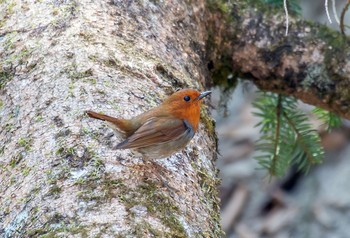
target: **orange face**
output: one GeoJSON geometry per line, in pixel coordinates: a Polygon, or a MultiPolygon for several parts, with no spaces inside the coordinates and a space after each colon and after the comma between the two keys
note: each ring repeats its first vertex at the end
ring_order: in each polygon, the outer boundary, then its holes
{"type": "Polygon", "coordinates": [[[163,105],[169,110],[171,114],[180,119],[187,120],[193,127],[196,132],[197,129],[200,116],[200,108],[201,100],[206,96],[210,94],[209,91],[201,93],[195,90],[191,89],[184,89],[176,92],[164,101],[163,105]]]}

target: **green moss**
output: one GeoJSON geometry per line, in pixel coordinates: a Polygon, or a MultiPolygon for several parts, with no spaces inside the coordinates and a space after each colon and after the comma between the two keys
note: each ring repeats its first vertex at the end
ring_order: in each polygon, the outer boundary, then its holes
{"type": "MultiPolygon", "coordinates": [[[[66,137],[70,135],[71,134],[71,130],[67,128],[64,128],[58,132],[55,136],[56,140],[57,139],[61,137],[66,137]]],[[[63,147],[59,148],[56,152],[56,154],[60,155],[64,150],[64,148],[63,147]]]]}
{"type": "Polygon", "coordinates": [[[4,7],[3,6],[0,10],[0,14],[3,20],[3,21],[0,22],[0,26],[4,25],[5,23],[4,24],[5,19],[7,19],[13,14],[14,10],[13,8],[16,6],[16,1],[4,0],[0,0],[0,4],[4,4],[4,7]],[[5,7],[6,5],[6,8],[3,8],[5,7]]]}
{"type": "Polygon", "coordinates": [[[65,74],[71,79],[73,80],[77,80],[85,78],[90,77],[93,75],[93,70],[90,68],[86,70],[82,71],[78,71],[78,67],[75,61],[73,61],[72,64],[64,68],[60,73],[65,74]]]}
{"type": "Polygon", "coordinates": [[[55,16],[51,22],[51,25],[61,30],[67,27],[68,24],[66,24],[76,13],[78,6],[77,1],[63,1],[65,2],[61,2],[54,7],[52,11],[53,16],[55,16]]]}
{"type": "Polygon", "coordinates": [[[5,131],[10,132],[13,130],[14,130],[15,126],[11,123],[7,123],[6,125],[5,123],[4,129],[5,131]]]}
{"type": "Polygon", "coordinates": [[[73,91],[75,88],[74,83],[75,82],[71,81],[68,86],[68,90],[69,88],[68,92],[71,97],[73,97],[74,96],[73,91]]]}
{"type": "Polygon", "coordinates": [[[205,108],[201,107],[201,109],[200,116],[201,120],[205,126],[210,136],[211,135],[216,135],[215,128],[215,122],[211,117],[207,108],[205,108]]]}
{"type": "Polygon", "coordinates": [[[60,156],[62,158],[71,159],[71,158],[76,156],[76,150],[75,146],[71,147],[61,147],[56,151],[56,155],[60,156]]]}
{"type": "MultiPolygon", "coordinates": [[[[255,8],[258,9],[258,13],[265,16],[276,15],[277,12],[280,16],[284,16],[283,1],[277,0],[253,0],[233,2],[222,0],[208,0],[206,1],[208,8],[214,13],[210,16],[214,19],[209,19],[208,38],[206,44],[208,54],[210,58],[209,59],[208,69],[210,70],[214,85],[219,85],[225,88],[231,88],[236,86],[237,82],[237,75],[233,74],[232,57],[232,45],[227,44],[227,42],[231,42],[231,44],[235,44],[235,40],[238,34],[234,31],[241,29],[241,25],[243,20],[241,17],[245,15],[244,11],[251,11],[255,8]],[[218,26],[217,21],[220,21],[220,29],[217,29],[218,26]]],[[[290,15],[300,14],[300,8],[295,0],[288,1],[288,7],[290,15]]],[[[269,20],[267,16],[265,21],[269,20]]]]}
{"type": "MultiPolygon", "coordinates": [[[[4,49],[4,55],[7,55],[0,62],[0,89],[4,87],[4,85],[8,82],[13,79],[14,68],[19,65],[23,65],[23,67],[27,67],[26,63],[28,58],[33,52],[34,48],[21,47],[23,48],[16,47],[15,42],[19,41],[18,40],[18,33],[15,31],[11,33],[5,35],[4,41],[2,45],[4,49]]],[[[26,68],[28,71],[28,68],[32,69],[35,65],[34,63],[26,68]]]]}
{"type": "Polygon", "coordinates": [[[62,190],[60,186],[57,184],[59,181],[68,177],[68,171],[63,169],[58,166],[54,171],[50,170],[46,171],[47,179],[47,181],[49,185],[49,189],[47,195],[50,196],[58,196],[62,190]]]}
{"type": "Polygon", "coordinates": [[[89,55],[88,58],[95,63],[99,62],[98,61],[98,56],[96,55],[89,55]]]}
{"type": "Polygon", "coordinates": [[[79,35],[81,37],[87,42],[93,42],[94,40],[94,35],[90,33],[86,32],[80,32],[79,35]]]}
{"type": "Polygon", "coordinates": [[[22,152],[17,153],[15,156],[14,155],[11,159],[9,163],[9,165],[12,169],[13,168],[20,163],[20,162],[24,157],[22,152]]]}
{"type": "Polygon", "coordinates": [[[105,166],[102,160],[94,158],[86,165],[87,174],[77,179],[74,184],[79,187],[80,192],[77,195],[79,199],[86,201],[90,201],[92,200],[96,202],[96,208],[100,204],[102,204],[108,201],[117,196],[116,194],[118,190],[123,190],[124,186],[121,180],[117,179],[117,180],[111,178],[111,176],[107,173],[105,173],[105,166]]]}
{"type": "Polygon", "coordinates": [[[31,170],[31,168],[30,167],[26,167],[22,169],[22,172],[24,176],[27,176],[31,170]]]}
{"type": "Polygon", "coordinates": [[[314,28],[314,32],[312,33],[316,34],[311,37],[316,38],[324,39],[327,43],[328,46],[332,46],[333,49],[329,49],[332,50],[336,49],[340,50],[343,50],[343,54],[345,49],[349,49],[348,44],[349,46],[349,38],[348,38],[341,34],[337,31],[328,27],[325,25],[318,25],[317,28],[314,28]]]}
{"type": "Polygon", "coordinates": [[[26,232],[28,234],[25,234],[29,237],[43,237],[40,235],[45,235],[43,234],[47,233],[47,230],[43,228],[34,228],[36,229],[31,229],[26,232]]]}
{"type": "MultiPolygon", "coordinates": [[[[31,190],[29,194],[31,196],[35,196],[41,191],[41,187],[38,185],[39,186],[35,187],[32,189],[31,190]]],[[[40,209],[39,207],[36,207],[32,209],[37,212],[38,212],[39,208],[40,209]]]]}
{"type": "Polygon", "coordinates": [[[215,142],[215,148],[218,148],[218,138],[215,129],[215,120],[213,120],[209,114],[209,111],[205,108],[202,107],[201,110],[201,122],[204,124],[207,131],[209,135],[215,142]]]}
{"type": "Polygon", "coordinates": [[[148,233],[150,233],[152,237],[164,237],[164,233],[165,232],[154,229],[146,220],[143,220],[141,221],[135,225],[132,232],[135,237],[139,238],[143,237],[147,237],[148,233]]]}
{"type": "MultiPolygon", "coordinates": [[[[338,32],[334,30],[329,28],[325,25],[319,25],[318,27],[314,27],[312,36],[321,39],[325,41],[327,46],[325,49],[324,56],[325,56],[324,61],[325,65],[330,69],[335,69],[340,66],[337,64],[341,61],[348,61],[345,57],[349,54],[350,48],[348,47],[350,43],[350,39],[346,37],[338,32]]],[[[334,75],[331,76],[334,77],[334,75]]]]}
{"type": "Polygon", "coordinates": [[[52,9],[52,14],[53,16],[57,16],[59,13],[59,8],[56,7],[52,9]]]}
{"type": "Polygon", "coordinates": [[[90,81],[92,85],[96,85],[97,83],[97,79],[96,78],[92,78],[90,81]]]}
{"type": "Polygon", "coordinates": [[[323,47],[324,62],[319,65],[314,65],[307,68],[303,85],[307,88],[313,89],[315,87],[319,88],[317,91],[320,98],[325,97],[321,93],[329,94],[329,92],[334,92],[334,96],[330,97],[331,102],[333,100],[348,101],[350,98],[350,93],[348,85],[348,75],[344,75],[342,68],[347,60],[347,56],[350,52],[349,43],[350,45],[350,39],[342,35],[338,32],[323,25],[317,25],[310,23],[306,23],[310,25],[311,32],[310,37],[319,39],[325,42],[325,47],[323,47]]]}
{"type": "Polygon", "coordinates": [[[125,189],[125,185],[124,185],[122,180],[120,179],[115,180],[108,178],[108,175],[106,179],[102,182],[102,190],[105,199],[109,200],[115,197],[116,195],[116,190],[119,189],[125,189]]]}
{"type": "Polygon", "coordinates": [[[126,189],[121,180],[117,179],[118,180],[111,179],[109,175],[100,171],[96,171],[87,175],[87,176],[76,181],[75,185],[79,186],[80,191],[77,196],[80,199],[86,201],[96,201],[96,208],[100,204],[102,204],[108,201],[117,196],[118,191],[126,189]]]}
{"type": "Polygon", "coordinates": [[[210,224],[209,225],[213,235],[215,233],[214,237],[220,237],[224,234],[220,225],[221,220],[220,215],[220,202],[218,198],[219,196],[218,191],[218,187],[220,184],[220,179],[218,179],[218,175],[217,173],[214,177],[208,174],[204,168],[198,169],[197,165],[193,163],[192,166],[196,169],[199,180],[199,183],[206,199],[205,199],[204,203],[205,202],[211,218],[212,219],[210,224]]]}
{"type": "Polygon", "coordinates": [[[339,101],[344,101],[346,102],[350,100],[350,91],[349,84],[348,80],[344,79],[342,81],[338,82],[336,86],[336,90],[338,93],[337,97],[341,100],[339,101]]]}
{"type": "Polygon", "coordinates": [[[82,235],[79,237],[88,237],[88,231],[87,227],[80,224],[78,222],[71,219],[68,219],[57,213],[50,218],[48,220],[44,226],[43,227],[27,230],[25,234],[24,233],[24,237],[31,237],[50,238],[54,238],[63,237],[62,234],[66,237],[70,237],[72,235],[78,235],[76,234],[82,235]]]}
{"type": "Polygon", "coordinates": [[[7,14],[12,14],[13,12],[13,8],[17,5],[15,1],[11,1],[7,6],[7,14]]]}
{"type": "Polygon", "coordinates": [[[227,60],[226,62],[223,58],[223,61],[217,61],[217,64],[215,65],[215,69],[213,69],[211,74],[214,86],[215,85],[219,85],[225,88],[234,88],[237,86],[238,80],[237,82],[237,77],[233,75],[232,62],[232,60],[227,60]]]}
{"type": "Polygon", "coordinates": [[[211,73],[212,81],[214,85],[223,85],[226,87],[233,87],[237,84],[235,78],[231,77],[233,69],[232,64],[232,50],[230,46],[226,44],[222,44],[222,42],[233,42],[236,35],[231,34],[234,24],[236,24],[234,18],[233,10],[233,5],[227,1],[207,0],[208,7],[213,13],[212,19],[209,21],[209,25],[213,27],[208,29],[208,35],[206,45],[206,50],[209,56],[208,61],[209,61],[207,67],[211,73]],[[221,21],[221,25],[219,29],[216,28],[217,21],[221,21]],[[226,34],[220,34],[221,30],[225,29],[226,34]],[[220,12],[222,14],[217,14],[220,12]]]}
{"type": "Polygon", "coordinates": [[[70,171],[68,166],[63,164],[63,162],[60,163],[62,164],[59,164],[55,165],[55,170],[50,170],[46,171],[47,181],[48,184],[50,185],[48,194],[46,195],[55,195],[60,190],[56,187],[58,186],[57,183],[61,180],[67,179],[69,176],[70,171]]]}
{"type": "Polygon", "coordinates": [[[206,2],[209,10],[215,12],[220,11],[221,13],[228,14],[231,10],[231,5],[229,1],[221,0],[207,0],[206,2]]]}
{"type": "Polygon", "coordinates": [[[61,190],[62,191],[61,187],[60,187],[56,184],[54,184],[50,186],[48,193],[49,196],[54,196],[60,194],[61,190]]]}
{"type": "Polygon", "coordinates": [[[5,51],[13,50],[15,48],[14,43],[16,40],[18,34],[17,31],[15,31],[8,34],[7,33],[3,46],[5,51]]]}
{"type": "Polygon", "coordinates": [[[157,64],[156,67],[156,72],[163,78],[173,86],[173,88],[183,88],[188,87],[188,84],[181,78],[175,76],[172,69],[165,65],[161,64],[157,64]]]}
{"type": "Polygon", "coordinates": [[[2,71],[1,72],[1,67],[0,70],[0,90],[4,88],[7,82],[11,81],[13,77],[13,75],[8,72],[2,71]]]}
{"type": "MultiPolygon", "coordinates": [[[[164,237],[187,237],[186,231],[181,223],[177,218],[176,214],[180,212],[178,208],[170,198],[166,196],[162,193],[158,191],[157,185],[154,182],[148,181],[141,184],[135,189],[126,191],[118,196],[128,210],[137,205],[140,205],[146,207],[148,212],[153,216],[159,219],[171,231],[164,233],[162,233],[164,237]]],[[[147,234],[151,233],[152,234],[157,233],[157,231],[150,229],[146,230],[142,230],[147,234]]],[[[143,228],[147,228],[147,224],[143,224],[143,228]]],[[[137,235],[143,235],[137,237],[144,237],[144,233],[137,235]]]]}
{"type": "Polygon", "coordinates": [[[11,186],[17,182],[17,177],[14,175],[10,177],[10,184],[11,186]]]}
{"type": "Polygon", "coordinates": [[[42,115],[38,115],[37,117],[36,115],[35,122],[37,123],[45,121],[44,120],[43,116],[42,115]]]}
{"type": "Polygon", "coordinates": [[[0,147],[0,155],[3,155],[5,150],[5,145],[1,146],[0,147]]]}
{"type": "MultiPolygon", "coordinates": [[[[33,50],[30,50],[25,47],[23,48],[15,55],[14,60],[17,60],[18,62],[18,64],[24,64],[29,56],[31,55],[32,51],[33,50]]],[[[33,67],[32,65],[31,67],[33,67]]]]}
{"type": "Polygon", "coordinates": [[[91,128],[86,127],[82,127],[82,129],[80,131],[80,135],[83,136],[83,135],[87,135],[93,139],[96,140],[98,140],[99,136],[98,132],[97,132],[93,130],[91,130],[91,128]]]}
{"type": "MultiPolygon", "coordinates": [[[[114,181],[110,181],[108,174],[104,174],[104,164],[102,160],[96,158],[96,155],[92,149],[88,147],[82,147],[80,144],[79,149],[81,152],[78,157],[77,146],[65,147],[61,146],[55,153],[60,157],[60,168],[62,169],[61,173],[65,178],[70,176],[72,172],[72,168],[84,169],[87,173],[74,180],[74,184],[79,187],[80,192],[77,194],[78,198],[87,201],[94,200],[101,203],[112,197],[109,187],[115,185],[114,181]]],[[[49,183],[54,184],[60,179],[58,176],[51,171],[48,171],[49,183]]]]}
{"type": "Polygon", "coordinates": [[[77,71],[71,70],[73,71],[68,71],[68,74],[69,78],[76,80],[92,76],[93,74],[93,73],[92,69],[88,69],[84,71],[77,71]]]}
{"type": "MultiPolygon", "coordinates": [[[[341,62],[347,62],[346,58],[350,51],[349,44],[350,44],[350,40],[337,32],[327,28],[326,26],[320,26],[319,36],[327,42],[327,47],[325,52],[324,65],[326,65],[326,69],[319,75],[325,75],[322,77],[318,77],[317,79],[321,78],[324,81],[328,82],[328,85],[335,86],[337,94],[332,100],[349,101],[350,99],[350,91],[348,86],[349,82],[348,79],[348,75],[343,75],[341,68],[343,64],[338,63],[341,62]]],[[[331,92],[334,90],[328,87],[327,90],[320,90],[318,91],[331,92]]],[[[321,82],[321,85],[326,84],[323,82],[321,82]]],[[[318,95],[322,97],[324,95],[318,95]]]]}
{"type": "Polygon", "coordinates": [[[145,221],[141,222],[144,224],[144,230],[146,230],[150,232],[154,237],[161,237],[163,233],[162,231],[155,229],[147,222],[145,221]]]}
{"type": "Polygon", "coordinates": [[[19,146],[24,147],[25,150],[27,151],[31,151],[32,138],[20,138],[17,143],[19,146]]]}

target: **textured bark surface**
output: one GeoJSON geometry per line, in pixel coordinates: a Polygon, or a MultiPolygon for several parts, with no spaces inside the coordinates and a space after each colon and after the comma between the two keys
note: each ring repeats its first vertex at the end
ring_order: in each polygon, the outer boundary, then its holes
{"type": "Polygon", "coordinates": [[[289,31],[288,36],[285,36],[285,17],[283,9],[275,9],[270,5],[256,1],[245,1],[241,0],[230,4],[216,4],[225,10],[220,14],[216,11],[212,14],[211,25],[220,26],[219,34],[213,35],[212,40],[213,44],[212,57],[214,64],[219,64],[218,71],[229,64],[235,74],[245,79],[250,79],[263,90],[276,92],[294,96],[306,103],[321,107],[334,112],[345,118],[350,119],[350,61],[350,39],[322,25],[313,24],[294,16],[290,16],[289,31]],[[225,63],[221,62],[224,57],[225,63]]]}
{"type": "Polygon", "coordinates": [[[122,139],[102,123],[86,117],[83,110],[91,109],[115,116],[129,118],[157,105],[177,88],[188,87],[202,89],[206,79],[206,66],[203,62],[206,36],[204,24],[204,6],[202,1],[193,1],[190,5],[180,1],[28,1],[4,0],[0,6],[0,128],[0,231],[1,237],[165,237],[218,237],[220,233],[218,204],[216,191],[217,177],[213,163],[216,156],[215,135],[212,122],[204,106],[199,132],[185,150],[169,158],[156,161],[165,169],[161,174],[158,169],[148,165],[128,150],[117,151],[112,148],[122,139]],[[167,186],[156,175],[161,175],[167,186]]]}
{"type": "Polygon", "coordinates": [[[129,118],[157,105],[177,88],[190,87],[200,89],[209,84],[207,67],[223,75],[233,69],[234,74],[251,80],[262,89],[292,95],[308,103],[326,108],[350,119],[350,90],[348,86],[350,81],[349,40],[322,26],[313,25],[297,18],[291,18],[289,35],[285,37],[284,13],[256,0],[246,1],[135,1],[34,1],[4,0],[0,3],[0,185],[0,237],[37,237],[42,235],[52,237],[141,237],[159,236],[170,237],[220,237],[217,193],[217,178],[213,162],[216,157],[214,126],[204,106],[199,132],[183,152],[156,162],[166,169],[162,176],[167,185],[159,180],[160,169],[148,165],[128,150],[116,152],[113,148],[121,139],[102,123],[85,117],[83,112],[88,109],[103,112],[112,116],[129,118]],[[207,54],[213,61],[205,62],[207,54]]]}

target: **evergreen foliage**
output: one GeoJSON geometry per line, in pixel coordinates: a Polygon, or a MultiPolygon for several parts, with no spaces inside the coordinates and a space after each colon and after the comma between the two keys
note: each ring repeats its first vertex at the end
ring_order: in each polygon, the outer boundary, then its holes
{"type": "Polygon", "coordinates": [[[257,110],[254,114],[262,119],[256,126],[261,126],[260,131],[262,135],[257,144],[257,150],[261,152],[256,158],[261,166],[267,169],[272,176],[283,176],[288,168],[293,165],[296,165],[298,169],[307,172],[311,165],[322,162],[324,152],[320,143],[320,139],[318,133],[311,126],[306,115],[297,108],[297,102],[294,98],[283,96],[279,94],[269,93],[262,93],[253,105],[257,110]]]}
{"type": "Polygon", "coordinates": [[[316,115],[319,120],[323,121],[326,126],[327,126],[327,130],[328,132],[331,131],[332,128],[340,127],[341,123],[341,118],[337,115],[333,113],[320,108],[315,108],[312,112],[316,115]]]}

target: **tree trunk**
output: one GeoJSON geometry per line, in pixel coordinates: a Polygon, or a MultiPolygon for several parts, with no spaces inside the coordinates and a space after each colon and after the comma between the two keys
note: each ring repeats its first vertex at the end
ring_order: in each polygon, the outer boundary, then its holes
{"type": "Polygon", "coordinates": [[[122,139],[102,123],[86,117],[83,111],[90,109],[118,117],[131,118],[157,105],[178,88],[190,87],[202,90],[208,76],[204,59],[206,34],[204,1],[192,1],[190,5],[180,1],[66,1],[32,1],[6,0],[1,2],[0,15],[0,53],[1,57],[0,74],[0,170],[0,237],[206,237],[219,237],[221,233],[216,185],[218,181],[213,162],[216,157],[216,142],[213,122],[210,118],[206,107],[202,108],[202,118],[199,131],[185,150],[169,158],[155,161],[164,169],[146,165],[143,160],[128,150],[114,150],[113,147],[122,139]]]}
{"type": "Polygon", "coordinates": [[[250,79],[263,89],[295,96],[308,103],[329,109],[346,118],[350,118],[349,110],[350,54],[348,39],[322,26],[314,25],[291,16],[289,36],[285,37],[284,14],[282,9],[276,10],[259,1],[158,1],[45,1],[2,0],[0,4],[0,170],[0,237],[100,237],[152,237],[219,237],[221,233],[216,186],[218,182],[213,162],[216,157],[216,142],[213,122],[204,106],[199,132],[185,150],[169,158],[155,161],[165,169],[146,165],[143,160],[128,150],[122,151],[112,149],[121,139],[102,123],[86,117],[83,111],[90,109],[118,117],[129,118],[155,106],[178,88],[190,87],[200,89],[210,84],[207,67],[221,76],[228,72],[250,79]]]}

